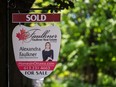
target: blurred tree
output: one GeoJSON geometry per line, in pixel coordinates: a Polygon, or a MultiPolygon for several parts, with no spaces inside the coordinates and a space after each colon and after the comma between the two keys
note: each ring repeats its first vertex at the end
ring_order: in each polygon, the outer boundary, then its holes
{"type": "Polygon", "coordinates": [[[115,39],[116,33],[115,29],[116,25],[116,14],[115,16],[116,8],[116,1],[114,0],[88,0],[82,1],[84,0],[77,0],[79,1],[75,2],[75,6],[76,8],[70,10],[63,14],[61,28],[64,35],[63,34],[62,40],[63,40],[61,52],[61,58],[64,58],[64,60],[59,60],[60,62],[64,61],[63,65],[61,66],[64,66],[64,64],[67,64],[67,70],[71,71],[72,72],[79,73],[80,77],[80,79],[84,81],[84,82],[88,82],[92,84],[96,84],[98,80],[98,73],[101,72],[109,75],[113,77],[114,78],[116,78],[116,53],[114,49],[115,47],[116,49],[116,43],[115,39]]]}
{"type": "Polygon", "coordinates": [[[62,13],[62,21],[60,25],[63,34],[62,37],[62,46],[60,58],[64,58],[62,59],[60,59],[59,62],[63,62],[62,67],[66,66],[68,71],[76,73],[78,73],[81,80],[92,84],[97,84],[98,78],[98,73],[101,72],[110,76],[112,76],[112,78],[116,78],[116,53],[114,49],[115,47],[116,49],[116,29],[115,31],[116,23],[116,1],[114,0],[77,0],[79,1],[75,1],[75,8],[67,11],[64,11],[64,13],[62,13]]]}

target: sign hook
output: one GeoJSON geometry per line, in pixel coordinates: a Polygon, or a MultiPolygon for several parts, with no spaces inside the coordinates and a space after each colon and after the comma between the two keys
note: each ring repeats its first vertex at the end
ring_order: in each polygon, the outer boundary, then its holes
{"type": "MultiPolygon", "coordinates": [[[[19,22],[19,26],[21,26],[21,22],[19,22]]],[[[20,13],[19,9],[18,12],[19,13],[20,13]]]]}

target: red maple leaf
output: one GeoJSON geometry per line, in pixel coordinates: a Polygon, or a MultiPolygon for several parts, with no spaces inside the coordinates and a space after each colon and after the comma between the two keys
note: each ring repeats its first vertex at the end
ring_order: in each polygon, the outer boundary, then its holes
{"type": "Polygon", "coordinates": [[[20,40],[26,40],[28,36],[25,30],[23,29],[21,30],[20,31],[20,32],[16,34],[16,37],[20,40]]]}

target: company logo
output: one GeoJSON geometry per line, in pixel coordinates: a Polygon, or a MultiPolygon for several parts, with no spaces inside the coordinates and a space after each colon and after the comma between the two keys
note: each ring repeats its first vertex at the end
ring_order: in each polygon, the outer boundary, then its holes
{"type": "Polygon", "coordinates": [[[17,33],[16,36],[18,39],[23,41],[27,39],[29,35],[28,34],[24,29],[21,29],[20,32],[17,33]]]}
{"type": "Polygon", "coordinates": [[[33,29],[26,31],[25,29],[21,29],[20,32],[16,33],[16,37],[20,40],[19,41],[23,40],[22,41],[27,43],[31,41],[57,41],[57,35],[55,34],[50,34],[50,30],[43,30],[37,29],[33,29]],[[36,31],[41,31],[39,33],[36,31]]]}

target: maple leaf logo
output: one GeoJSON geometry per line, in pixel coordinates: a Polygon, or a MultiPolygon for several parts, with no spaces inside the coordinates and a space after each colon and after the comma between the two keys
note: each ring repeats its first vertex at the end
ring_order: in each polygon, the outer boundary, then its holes
{"type": "Polygon", "coordinates": [[[28,35],[24,29],[21,29],[19,33],[16,34],[16,36],[19,40],[23,40],[23,41],[27,39],[28,37],[28,35]]]}

